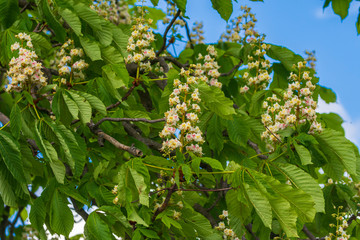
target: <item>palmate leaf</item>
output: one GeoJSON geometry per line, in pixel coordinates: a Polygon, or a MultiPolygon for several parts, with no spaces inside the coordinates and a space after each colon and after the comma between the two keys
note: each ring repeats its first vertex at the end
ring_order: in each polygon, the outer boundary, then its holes
{"type": "Polygon", "coordinates": [[[21,158],[19,145],[16,142],[12,137],[11,135],[6,132],[2,131],[0,131],[0,154],[8,169],[17,181],[21,184],[26,183],[26,178],[25,180],[24,174],[23,163],[21,158]]]}
{"type": "Polygon", "coordinates": [[[31,207],[30,215],[29,216],[31,224],[34,228],[40,231],[43,227],[45,221],[46,213],[46,208],[42,197],[38,197],[34,202],[31,207]]]}
{"type": "Polygon", "coordinates": [[[213,150],[217,150],[215,151],[219,152],[223,149],[224,143],[222,132],[220,119],[214,114],[212,118],[210,120],[208,126],[206,130],[207,130],[206,138],[209,144],[209,147],[213,150]]]}
{"type": "Polygon", "coordinates": [[[1,0],[0,3],[0,24],[2,27],[2,29],[5,29],[10,27],[15,21],[20,13],[19,5],[17,0],[1,0]]]}
{"type": "Polygon", "coordinates": [[[294,144],[295,149],[299,156],[302,164],[305,165],[312,164],[311,159],[311,155],[308,149],[303,146],[298,144],[295,141],[294,144]]]}
{"type": "Polygon", "coordinates": [[[325,207],[325,203],[323,193],[319,185],[316,180],[312,178],[309,174],[294,165],[288,164],[277,164],[276,167],[279,171],[289,179],[294,187],[301,189],[305,192],[311,196],[315,203],[315,208],[317,212],[324,212],[325,207]]]}
{"type": "Polygon", "coordinates": [[[82,20],[89,24],[94,31],[101,31],[102,29],[101,25],[102,21],[102,20],[96,12],[96,11],[93,10],[89,8],[89,7],[82,3],[77,3],[73,6],[76,13],[82,20]]]}
{"type": "Polygon", "coordinates": [[[68,236],[72,229],[74,224],[74,217],[71,211],[67,205],[68,203],[66,199],[57,189],[54,192],[51,200],[50,209],[49,216],[50,214],[50,225],[53,230],[58,233],[63,235],[68,236]]]}
{"type": "Polygon", "coordinates": [[[238,116],[237,116],[232,120],[228,120],[227,123],[227,127],[230,140],[234,143],[240,145],[245,146],[249,137],[250,131],[250,130],[246,121],[242,118],[238,116]]]}
{"type": "Polygon", "coordinates": [[[47,24],[52,28],[55,33],[55,39],[60,42],[64,42],[66,37],[66,33],[64,29],[60,23],[54,15],[52,11],[50,10],[49,3],[47,0],[43,0],[39,1],[42,4],[38,4],[42,11],[47,24]]]}
{"type": "Polygon", "coordinates": [[[334,169],[337,173],[335,177],[340,178],[341,167],[339,171],[338,170],[339,163],[345,168],[347,172],[356,176],[356,160],[354,152],[352,143],[347,139],[341,133],[331,129],[326,129],[320,134],[314,135],[316,139],[319,143],[319,146],[321,150],[327,158],[328,162],[334,169]]]}
{"type": "Polygon", "coordinates": [[[87,56],[93,61],[102,60],[101,55],[101,51],[99,46],[97,42],[95,41],[90,40],[88,37],[84,36],[83,37],[79,37],[80,41],[81,44],[87,56]]]}

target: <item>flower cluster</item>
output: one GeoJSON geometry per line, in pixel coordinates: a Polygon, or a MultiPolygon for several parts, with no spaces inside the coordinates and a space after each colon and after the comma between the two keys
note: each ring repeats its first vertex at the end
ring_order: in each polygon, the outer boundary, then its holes
{"type": "Polygon", "coordinates": [[[218,80],[220,74],[218,70],[220,68],[217,62],[215,59],[217,55],[217,51],[215,49],[213,45],[209,45],[207,48],[208,55],[203,56],[199,53],[197,60],[201,61],[201,62],[195,65],[195,70],[194,75],[200,79],[202,81],[207,83],[212,86],[215,86],[221,89],[222,85],[218,80]]]}
{"type": "Polygon", "coordinates": [[[316,87],[311,81],[312,78],[308,70],[305,66],[307,62],[298,62],[297,66],[294,66],[297,73],[291,73],[289,78],[290,80],[288,87],[284,94],[282,99],[279,99],[275,94],[271,97],[268,97],[263,103],[263,107],[266,111],[262,116],[262,122],[268,129],[262,133],[262,138],[270,140],[270,142],[276,142],[280,137],[277,133],[278,131],[290,126],[297,126],[306,122],[307,121],[311,124],[309,133],[320,132],[322,128],[321,124],[316,121],[317,116],[315,110],[317,106],[317,102],[311,98],[316,87]]]}
{"type": "MultiPolygon", "coordinates": [[[[132,28],[132,33],[128,41],[127,50],[129,54],[125,60],[126,63],[137,63],[141,70],[148,71],[151,69],[150,61],[144,62],[146,60],[153,60],[156,56],[154,50],[151,46],[151,44],[154,40],[154,35],[151,29],[149,31],[149,27],[143,18],[136,18],[136,24],[132,28]]],[[[152,19],[147,19],[147,23],[150,24],[152,23],[152,19]]]]}
{"type": "Polygon", "coordinates": [[[127,1],[123,0],[111,0],[109,1],[104,0],[97,2],[95,2],[89,7],[94,10],[99,14],[97,15],[101,16],[107,20],[117,25],[120,24],[130,24],[131,22],[131,17],[129,13],[129,10],[127,1]]]}
{"type": "Polygon", "coordinates": [[[214,228],[223,232],[223,239],[227,240],[228,239],[235,240],[239,240],[235,233],[231,228],[227,227],[229,225],[230,221],[228,214],[228,211],[224,210],[223,211],[221,215],[219,215],[219,217],[222,221],[219,222],[218,226],[217,226],[214,228]]]}
{"type": "Polygon", "coordinates": [[[257,20],[252,12],[251,14],[251,8],[246,6],[241,6],[241,9],[244,13],[236,18],[231,20],[229,25],[227,25],[227,29],[226,33],[222,34],[220,41],[222,41],[227,42],[225,41],[234,42],[241,42],[245,43],[248,42],[250,43],[255,40],[255,39],[260,37],[260,34],[256,31],[254,30],[255,24],[257,20]]]}
{"type": "Polygon", "coordinates": [[[54,64],[55,64],[59,72],[60,78],[54,80],[58,81],[62,84],[67,84],[68,80],[72,84],[75,80],[79,81],[84,80],[85,76],[83,72],[89,65],[81,58],[85,56],[82,48],[75,48],[74,41],[69,39],[68,41],[64,43],[56,54],[55,60],[54,64]]]}
{"type": "Polygon", "coordinates": [[[266,52],[271,46],[264,43],[262,43],[264,39],[263,37],[258,39],[253,43],[250,44],[253,45],[253,56],[248,55],[248,68],[246,72],[243,73],[243,78],[247,84],[240,88],[240,93],[245,93],[253,87],[254,91],[266,89],[271,79],[269,74],[270,62],[264,58],[266,52]]]}
{"type": "Polygon", "coordinates": [[[15,42],[11,47],[11,51],[19,53],[17,58],[13,57],[9,64],[9,69],[7,72],[8,77],[11,78],[11,83],[8,84],[6,90],[9,91],[15,91],[19,92],[23,90],[31,91],[32,87],[38,87],[45,86],[47,83],[46,79],[43,75],[42,69],[43,65],[39,62],[35,61],[38,57],[33,49],[33,45],[31,41],[31,37],[27,34],[23,33],[20,33],[14,37],[19,38],[20,42],[15,42]]]}
{"type": "Polygon", "coordinates": [[[306,56],[307,54],[307,58],[304,60],[307,61],[309,67],[315,70],[316,63],[317,59],[315,55],[315,50],[314,50],[310,52],[306,50],[305,51],[306,56]]]}
{"type": "Polygon", "coordinates": [[[198,78],[194,76],[190,76],[190,70],[181,69],[180,78],[186,80],[186,82],[182,82],[181,80],[177,79],[174,80],[174,89],[170,96],[169,100],[170,110],[165,113],[166,123],[163,129],[159,134],[161,138],[166,139],[163,141],[162,150],[168,157],[172,151],[178,149],[182,152],[184,148],[187,151],[192,152],[198,155],[202,155],[202,147],[200,146],[204,141],[202,133],[196,124],[199,120],[198,114],[199,114],[201,110],[198,104],[201,101],[200,98],[198,89],[191,86],[198,83],[198,78]]]}
{"type": "Polygon", "coordinates": [[[340,206],[339,205],[337,213],[332,214],[332,218],[333,216],[336,220],[337,225],[333,224],[330,224],[330,227],[335,228],[336,228],[335,233],[336,234],[330,233],[327,237],[326,235],[325,240],[337,239],[338,240],[348,240],[350,237],[351,236],[347,234],[346,229],[348,227],[348,223],[346,219],[344,217],[346,214],[346,212],[340,212],[340,208],[341,209],[344,207],[340,206]]]}
{"type": "MultiPolygon", "coordinates": [[[[197,20],[194,24],[194,27],[192,29],[192,33],[190,35],[191,39],[191,43],[194,44],[204,44],[204,41],[205,37],[203,36],[204,32],[202,29],[203,29],[203,23],[201,22],[197,22],[197,20]]],[[[190,46],[190,42],[188,42],[187,47],[189,47],[190,46]]]]}

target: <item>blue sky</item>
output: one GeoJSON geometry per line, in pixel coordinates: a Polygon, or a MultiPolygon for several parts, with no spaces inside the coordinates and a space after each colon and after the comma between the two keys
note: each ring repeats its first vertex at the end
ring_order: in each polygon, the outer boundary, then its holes
{"type": "MultiPolygon", "coordinates": [[[[233,17],[240,15],[240,5],[245,4],[251,7],[258,20],[256,29],[261,33],[266,33],[266,41],[273,44],[285,46],[297,53],[303,55],[305,50],[315,50],[317,59],[317,74],[320,78],[320,84],[334,90],[338,97],[337,104],[327,105],[321,102],[319,112],[335,112],[341,115],[345,121],[344,126],[348,138],[360,145],[360,140],[360,96],[359,92],[360,86],[360,39],[357,35],[355,25],[360,3],[353,1],[350,7],[348,17],[341,21],[340,17],[334,14],[330,6],[323,11],[322,6],[324,1],[304,0],[264,0],[264,2],[253,2],[242,0],[238,0],[239,3],[234,3],[233,17]]],[[[192,28],[194,21],[204,21],[205,43],[211,43],[216,42],[225,29],[226,23],[212,7],[210,0],[188,0],[186,15],[190,18],[189,24],[192,28]]],[[[159,32],[164,32],[165,27],[160,25],[159,32]]],[[[159,6],[164,9],[165,5],[161,0],[159,6]]],[[[181,51],[182,47],[178,45],[177,50],[181,51]]]]}

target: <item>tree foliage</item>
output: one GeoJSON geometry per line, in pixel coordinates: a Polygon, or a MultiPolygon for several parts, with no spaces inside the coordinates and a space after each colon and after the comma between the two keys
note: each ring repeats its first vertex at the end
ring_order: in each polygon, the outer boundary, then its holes
{"type": "MultiPolygon", "coordinates": [[[[86,222],[83,233],[86,239],[213,239],[307,239],[340,237],[358,239],[360,227],[357,221],[360,162],[359,149],[344,136],[341,117],[336,114],[319,114],[315,112],[319,96],[328,103],[337,101],[333,91],[319,84],[311,57],[308,61],[288,48],[267,43],[264,36],[256,31],[256,18],[249,8],[241,7],[245,14],[230,20],[234,7],[232,0],[211,0],[212,6],[229,25],[228,31],[214,44],[203,44],[200,24],[190,32],[186,15],[186,0],[167,1],[168,10],[156,8],[159,0],[151,0],[152,6],[141,6],[134,1],[44,0],[27,1],[1,0],[0,5],[0,71],[0,123],[0,239],[21,239],[22,235],[36,239],[47,239],[49,233],[68,237],[75,224],[75,213],[86,222]],[[168,48],[186,38],[187,44],[177,57],[168,48]],[[166,32],[158,32],[157,26],[162,20],[166,25],[166,32]],[[181,27],[186,28],[186,34],[181,35],[181,27]]],[[[351,1],[325,1],[324,8],[331,4],[335,13],[345,19],[351,1]]]]}

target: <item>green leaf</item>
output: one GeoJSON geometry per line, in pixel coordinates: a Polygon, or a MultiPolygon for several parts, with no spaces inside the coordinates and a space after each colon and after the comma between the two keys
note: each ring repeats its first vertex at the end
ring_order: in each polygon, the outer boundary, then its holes
{"type": "Polygon", "coordinates": [[[95,35],[99,41],[102,46],[105,47],[109,46],[112,43],[113,39],[111,23],[107,22],[103,22],[101,26],[102,26],[102,30],[98,31],[95,31],[95,35]]]}
{"type": "Polygon", "coordinates": [[[131,174],[135,183],[136,187],[138,191],[139,197],[139,203],[145,205],[145,206],[149,206],[149,198],[148,194],[149,190],[147,189],[147,185],[143,176],[136,171],[135,169],[131,168],[129,168],[131,174]]]}
{"type": "Polygon", "coordinates": [[[320,134],[314,135],[316,139],[319,143],[319,147],[327,158],[329,164],[337,162],[344,166],[348,173],[356,176],[356,160],[352,145],[352,143],[341,134],[341,133],[331,129],[326,129],[320,134]]]}
{"type": "Polygon", "coordinates": [[[72,229],[74,224],[74,217],[71,211],[67,205],[68,203],[66,199],[60,194],[58,190],[55,190],[51,200],[50,211],[49,213],[50,217],[50,225],[51,227],[56,233],[68,236],[72,229]]]}
{"type": "Polygon", "coordinates": [[[206,130],[206,138],[209,144],[210,149],[215,150],[218,152],[219,152],[223,149],[224,145],[224,142],[222,132],[221,123],[219,117],[218,117],[214,114],[212,118],[210,120],[208,126],[206,130]]]}
{"type": "Polygon", "coordinates": [[[312,195],[311,196],[315,203],[315,208],[317,212],[324,212],[325,206],[324,196],[320,187],[316,180],[312,178],[309,174],[294,165],[288,164],[278,164],[277,166],[279,169],[280,173],[284,174],[290,181],[294,187],[301,189],[306,193],[310,195],[312,195]]]}
{"type": "Polygon", "coordinates": [[[104,59],[106,63],[113,64],[118,64],[124,62],[124,59],[122,55],[115,47],[111,46],[106,46],[108,47],[101,47],[101,55],[103,59],[104,59]]]}
{"type": "Polygon", "coordinates": [[[312,164],[311,158],[311,154],[310,154],[309,150],[307,150],[304,146],[300,145],[295,142],[294,141],[294,145],[295,149],[299,156],[302,164],[305,165],[312,164]]]}
{"type": "Polygon", "coordinates": [[[106,223],[100,216],[96,211],[93,211],[89,216],[86,222],[86,226],[90,234],[96,239],[112,239],[112,235],[110,231],[109,227],[106,223]]]}
{"type": "Polygon", "coordinates": [[[49,26],[54,31],[55,35],[55,39],[60,42],[64,42],[66,37],[66,33],[64,29],[60,23],[54,15],[52,10],[50,10],[49,3],[47,0],[41,0],[41,8],[43,12],[46,22],[49,26]]]}
{"type": "Polygon", "coordinates": [[[339,15],[341,18],[342,21],[345,17],[347,17],[350,5],[350,4],[352,0],[332,0],[332,8],[335,14],[339,15]]]}
{"type": "Polygon", "coordinates": [[[99,46],[97,42],[90,40],[88,37],[84,36],[79,38],[80,40],[80,42],[87,56],[93,61],[102,60],[101,55],[101,51],[99,46]]]}
{"type": "Polygon", "coordinates": [[[228,21],[233,11],[233,9],[232,0],[211,0],[213,8],[218,11],[218,12],[222,18],[226,21],[228,21]]]}
{"type": "Polygon", "coordinates": [[[66,93],[62,91],[60,94],[59,98],[60,98],[57,104],[58,106],[57,108],[61,111],[59,112],[60,116],[56,116],[66,125],[69,125],[73,119],[77,119],[79,111],[79,109],[77,105],[66,93]]]}
{"type": "Polygon", "coordinates": [[[13,136],[17,139],[19,139],[20,135],[20,131],[22,127],[22,117],[20,109],[17,104],[14,104],[11,111],[10,116],[10,128],[13,136]]]}
{"type": "Polygon", "coordinates": [[[190,182],[192,174],[191,172],[191,168],[187,165],[186,164],[182,164],[181,167],[183,173],[186,181],[188,183],[190,182]]]}
{"type": "Polygon", "coordinates": [[[235,109],[234,111],[233,103],[230,99],[226,98],[223,92],[219,88],[215,87],[211,87],[205,84],[199,84],[198,87],[200,93],[200,97],[208,108],[219,116],[225,119],[232,119],[232,115],[235,114],[235,109]]]}
{"type": "Polygon", "coordinates": [[[37,145],[44,158],[50,165],[52,169],[56,179],[59,183],[64,183],[65,174],[66,170],[64,165],[63,164],[58,158],[57,152],[51,144],[51,143],[44,139],[41,135],[38,127],[36,123],[35,125],[34,130],[34,137],[37,145]]]}
{"type": "Polygon", "coordinates": [[[83,92],[79,91],[72,91],[79,95],[83,97],[90,103],[91,107],[97,110],[100,114],[105,115],[107,114],[106,106],[104,104],[100,99],[95,96],[88,93],[83,92]]]}
{"type": "Polygon", "coordinates": [[[217,169],[222,171],[224,170],[222,164],[216,159],[211,158],[207,157],[200,157],[201,160],[206,163],[210,165],[213,169],[217,169]]]}
{"type": "Polygon", "coordinates": [[[18,5],[18,1],[16,0],[1,0],[0,3],[0,23],[2,27],[1,29],[3,30],[10,27],[16,20],[19,14],[20,14],[20,10],[18,5]]]}
{"type": "Polygon", "coordinates": [[[119,88],[127,85],[129,81],[129,75],[124,64],[109,64],[102,67],[103,72],[103,76],[105,73],[106,78],[110,81],[115,88],[119,88]]]}
{"type": "Polygon", "coordinates": [[[78,3],[73,6],[76,13],[80,18],[91,26],[95,32],[97,31],[101,31],[102,29],[101,24],[102,22],[98,14],[93,10],[89,8],[89,7],[82,3],[78,3]]]}
{"type": "Polygon", "coordinates": [[[285,68],[283,64],[279,63],[273,63],[272,67],[274,72],[273,81],[271,81],[270,88],[271,89],[279,88],[284,89],[286,89],[288,86],[289,80],[288,82],[289,71],[285,68]]]}
{"type": "Polygon", "coordinates": [[[321,86],[320,87],[319,93],[321,98],[327,103],[337,102],[336,101],[337,98],[335,92],[329,88],[328,88],[321,86]]]}
{"type": "Polygon", "coordinates": [[[187,0],[174,0],[174,2],[184,15],[185,15],[186,9],[187,0]]]}
{"type": "Polygon", "coordinates": [[[38,197],[34,202],[31,207],[30,216],[29,215],[30,221],[32,226],[39,231],[42,229],[45,221],[46,213],[46,208],[43,199],[40,197],[38,197]]]}
{"type": "Polygon", "coordinates": [[[92,109],[90,104],[84,97],[80,96],[77,92],[69,90],[70,91],[66,91],[67,94],[69,94],[77,106],[77,107],[79,110],[79,117],[82,123],[85,124],[90,122],[92,114],[92,109]]]}
{"type": "Polygon", "coordinates": [[[8,169],[16,180],[21,184],[26,183],[26,178],[25,180],[24,174],[23,163],[21,158],[20,149],[18,145],[15,140],[11,137],[11,135],[6,132],[2,131],[0,131],[0,154],[2,157],[8,169]]]}
{"type": "Polygon", "coordinates": [[[357,34],[359,35],[360,33],[360,9],[359,12],[356,23],[357,34]]]}
{"type": "Polygon", "coordinates": [[[323,114],[319,114],[322,121],[323,120],[325,122],[326,126],[326,128],[330,128],[342,133],[344,136],[345,134],[345,132],[342,126],[343,120],[338,114],[334,113],[321,113],[323,114]]]}
{"type": "Polygon", "coordinates": [[[156,7],[158,4],[159,0],[151,0],[151,3],[156,7]]]}
{"type": "Polygon", "coordinates": [[[292,208],[295,209],[299,216],[303,221],[308,222],[312,222],[315,216],[316,211],[314,207],[315,204],[311,196],[300,189],[295,189],[288,185],[280,183],[279,181],[272,177],[267,176],[263,178],[271,187],[274,192],[279,196],[285,199],[290,203],[292,208]]]}
{"type": "Polygon", "coordinates": [[[60,9],[60,14],[66,22],[71,28],[75,33],[78,36],[82,36],[81,29],[81,22],[79,18],[75,13],[68,9],[60,9]]]}
{"type": "Polygon", "coordinates": [[[9,178],[12,176],[8,176],[11,174],[6,170],[6,168],[0,161],[0,195],[2,199],[4,204],[11,207],[17,207],[17,202],[16,204],[17,197],[16,197],[11,185],[9,181],[9,178]]]}
{"type": "Polygon", "coordinates": [[[238,116],[235,116],[233,120],[228,120],[227,123],[227,127],[230,140],[234,143],[239,145],[246,146],[247,141],[249,137],[250,131],[250,130],[246,121],[242,118],[238,116]]]}
{"type": "Polygon", "coordinates": [[[289,237],[298,237],[296,225],[297,215],[296,213],[290,205],[285,199],[281,198],[274,198],[276,199],[271,199],[270,202],[274,215],[278,220],[282,228],[285,232],[288,238],[289,237]]]}
{"type": "Polygon", "coordinates": [[[249,200],[254,207],[256,212],[261,219],[264,225],[267,227],[271,229],[272,221],[272,215],[271,206],[267,197],[262,194],[259,190],[254,187],[250,186],[247,184],[245,184],[245,187],[247,195],[249,199],[249,200]]]}
{"type": "Polygon", "coordinates": [[[293,67],[292,69],[293,64],[297,64],[299,61],[303,61],[303,58],[299,55],[296,54],[290,50],[288,48],[271,44],[270,43],[271,48],[267,51],[267,55],[273,59],[281,61],[281,62],[288,71],[293,71],[293,67]]]}
{"type": "Polygon", "coordinates": [[[165,225],[168,229],[169,227],[170,229],[171,225],[175,227],[175,228],[182,229],[182,226],[175,220],[166,216],[167,215],[163,215],[161,218],[161,220],[165,225]]]}
{"type": "Polygon", "coordinates": [[[197,231],[199,237],[203,239],[204,239],[213,233],[212,228],[207,218],[206,218],[201,214],[194,211],[190,211],[188,208],[189,211],[183,211],[183,218],[185,222],[192,224],[193,228],[197,231]]]}

